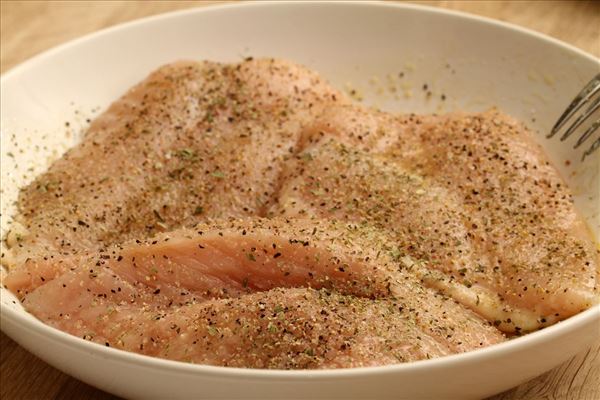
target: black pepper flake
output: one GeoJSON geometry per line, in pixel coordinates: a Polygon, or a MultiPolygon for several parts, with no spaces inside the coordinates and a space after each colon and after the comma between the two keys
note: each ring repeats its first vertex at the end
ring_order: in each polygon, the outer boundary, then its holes
{"type": "Polygon", "coordinates": [[[165,222],[165,221],[161,215],[157,210],[153,210],[153,212],[155,216],[159,222],[165,222]]]}

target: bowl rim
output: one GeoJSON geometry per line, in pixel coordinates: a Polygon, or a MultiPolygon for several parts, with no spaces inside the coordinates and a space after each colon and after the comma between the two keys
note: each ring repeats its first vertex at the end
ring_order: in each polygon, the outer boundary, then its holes
{"type": "Polygon", "coordinates": [[[112,360],[150,368],[155,367],[180,373],[193,374],[203,373],[224,378],[270,378],[275,377],[301,380],[306,379],[325,380],[331,378],[348,378],[388,373],[417,372],[421,370],[443,369],[451,366],[455,367],[459,364],[479,363],[486,360],[490,360],[505,353],[516,353],[527,347],[541,344],[550,336],[567,335],[594,320],[600,321],[600,303],[580,313],[539,331],[473,351],[431,359],[389,365],[332,369],[294,370],[240,368],[195,364],[153,357],[105,346],[76,337],[45,324],[31,316],[24,317],[22,312],[3,305],[0,314],[2,325],[9,321],[15,323],[37,335],[41,335],[92,355],[104,357],[110,355],[112,360]]]}
{"type": "Polygon", "coordinates": [[[0,76],[0,85],[4,84],[7,80],[31,67],[36,63],[55,54],[67,48],[76,46],[84,42],[122,30],[164,19],[174,18],[190,14],[216,12],[232,8],[277,7],[300,6],[309,5],[316,6],[320,5],[346,7],[376,7],[392,9],[405,9],[453,17],[487,24],[525,34],[572,52],[591,61],[594,61],[600,65],[600,58],[572,45],[550,36],[518,25],[461,11],[453,10],[432,6],[400,2],[388,2],[381,0],[374,1],[362,0],[357,1],[347,0],[336,1],[332,0],[314,0],[304,1],[284,0],[273,2],[266,0],[261,0],[249,2],[218,4],[192,7],[149,16],[129,21],[104,28],[73,39],[43,51],[10,68],[0,76]]]}
{"type": "MultiPolygon", "coordinates": [[[[156,368],[188,374],[202,373],[223,378],[271,378],[276,377],[296,380],[363,377],[385,373],[402,373],[406,371],[416,372],[425,369],[430,370],[436,368],[441,369],[453,366],[492,359],[504,353],[516,353],[527,347],[542,343],[549,337],[563,335],[567,335],[594,320],[600,321],[600,304],[594,305],[588,309],[565,320],[543,329],[508,341],[472,351],[426,360],[380,366],[314,370],[276,370],[226,367],[187,363],[154,357],[103,346],[66,333],[43,323],[31,316],[0,302],[0,316],[3,323],[8,322],[14,323],[36,335],[42,335],[54,341],[95,356],[109,355],[113,361],[134,364],[148,368],[156,368]]],[[[417,4],[359,1],[261,1],[242,3],[230,3],[190,8],[149,16],[102,29],[71,40],[42,52],[11,68],[0,76],[0,90],[8,81],[34,67],[37,63],[53,56],[68,48],[80,45],[90,40],[157,21],[195,14],[217,12],[233,8],[241,8],[305,6],[374,7],[393,9],[405,9],[460,19],[492,26],[530,36],[600,65],[600,59],[574,46],[533,30],[490,18],[464,12],[417,4]]]]}

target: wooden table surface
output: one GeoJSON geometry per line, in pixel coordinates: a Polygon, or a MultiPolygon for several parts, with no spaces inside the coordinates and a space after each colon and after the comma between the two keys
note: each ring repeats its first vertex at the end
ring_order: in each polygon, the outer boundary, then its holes
{"type": "MultiPolygon", "coordinates": [[[[1,1],[1,28],[0,41],[2,73],[40,52],[69,40],[106,27],[133,19],[178,9],[208,5],[216,2],[168,1],[84,1],[45,2],[27,1],[1,1]]],[[[600,57],[600,2],[586,1],[544,1],[522,2],[480,1],[425,1],[420,3],[458,10],[491,17],[521,25],[555,37],[600,57]]],[[[116,397],[96,389],[64,374],[43,362],[20,347],[5,335],[0,336],[0,396],[1,400],[18,399],[63,399],[74,398],[97,399],[116,399],[116,397]]],[[[535,379],[494,397],[493,400],[534,399],[600,399],[600,337],[594,346],[566,363],[535,379]]]]}

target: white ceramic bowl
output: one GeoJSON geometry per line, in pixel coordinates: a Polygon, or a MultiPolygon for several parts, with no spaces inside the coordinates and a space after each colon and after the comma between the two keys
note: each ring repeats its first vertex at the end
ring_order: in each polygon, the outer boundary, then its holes
{"type": "MultiPolygon", "coordinates": [[[[460,109],[479,111],[494,105],[527,123],[533,129],[545,133],[573,95],[600,69],[599,60],[555,40],[514,26],[463,14],[410,5],[346,3],[327,4],[287,3],[235,4],[190,10],[144,19],[99,32],[44,53],[5,74],[1,79],[2,195],[2,232],[6,228],[18,187],[24,185],[75,140],[87,117],[92,116],[159,65],[183,58],[234,61],[248,55],[281,57],[309,65],[340,88],[349,83],[363,93],[366,101],[390,110],[424,112],[460,109]],[[402,72],[405,78],[398,82],[399,92],[390,94],[383,83],[402,72]],[[433,93],[429,101],[421,88],[426,82],[433,93]],[[16,134],[18,147],[8,138],[16,134]],[[442,93],[448,98],[444,101],[439,100],[442,93]]],[[[599,338],[600,305],[537,333],[474,352],[444,358],[384,367],[321,371],[276,371],[235,369],[186,364],[146,357],[96,345],[50,328],[28,315],[9,293],[2,288],[1,321],[3,331],[34,354],[67,373],[104,390],[129,398],[228,398],[236,396],[266,398],[316,397],[337,398],[379,397],[476,398],[494,394],[526,381],[566,360],[599,338]]],[[[599,157],[588,159],[583,167],[577,163],[580,158],[570,147],[553,141],[544,143],[550,155],[576,193],[577,205],[598,236],[599,157]]]]}

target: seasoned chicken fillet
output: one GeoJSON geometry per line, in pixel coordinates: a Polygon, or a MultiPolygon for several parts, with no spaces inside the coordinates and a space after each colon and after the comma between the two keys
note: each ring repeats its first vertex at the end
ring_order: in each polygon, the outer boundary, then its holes
{"type": "Polygon", "coordinates": [[[403,253],[419,258],[424,282],[429,286],[438,288],[509,332],[531,331],[569,317],[599,302],[598,281],[598,251],[588,230],[574,209],[570,192],[526,129],[506,116],[494,111],[475,115],[455,114],[444,116],[395,116],[358,106],[343,105],[331,108],[303,134],[304,151],[287,164],[284,182],[277,205],[270,210],[273,215],[331,217],[374,225],[389,232],[403,253]]]}
{"type": "Polygon", "coordinates": [[[286,159],[294,153],[301,130],[329,105],[341,101],[341,95],[308,69],[283,61],[264,59],[244,61],[238,64],[222,64],[210,62],[180,62],[162,67],[130,90],[92,123],[83,141],[69,151],[23,191],[19,201],[19,234],[12,249],[12,263],[18,265],[31,256],[53,253],[68,254],[84,249],[97,249],[127,240],[149,237],[161,232],[192,225],[209,217],[235,217],[261,215],[277,189],[279,172],[286,159]]]}
{"type": "Polygon", "coordinates": [[[78,336],[106,345],[172,359],[219,365],[271,368],[318,368],[378,365],[428,358],[470,350],[505,340],[504,336],[491,324],[464,307],[420,284],[419,278],[396,257],[391,241],[371,229],[324,219],[299,221],[292,225],[289,220],[277,218],[220,222],[165,234],[144,242],[135,241],[100,252],[50,260],[30,261],[20,274],[12,273],[5,282],[21,299],[30,312],[47,323],[78,336]]]}
{"type": "Polygon", "coordinates": [[[567,187],[523,126],[495,110],[480,114],[396,115],[354,104],[309,69],[278,59],[247,59],[241,63],[181,62],[163,66],[122,96],[92,123],[83,140],[21,192],[16,220],[5,240],[9,248],[2,261],[10,269],[2,284],[14,293],[30,313],[53,327],[101,345],[173,360],[222,366],[281,369],[359,367],[420,360],[464,352],[505,341],[508,337],[539,329],[580,312],[599,301],[598,248],[575,210],[567,187]]]}

